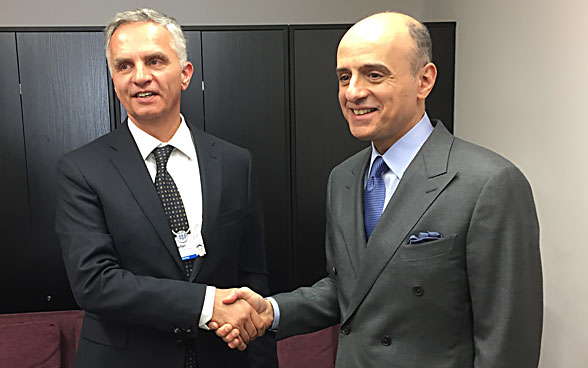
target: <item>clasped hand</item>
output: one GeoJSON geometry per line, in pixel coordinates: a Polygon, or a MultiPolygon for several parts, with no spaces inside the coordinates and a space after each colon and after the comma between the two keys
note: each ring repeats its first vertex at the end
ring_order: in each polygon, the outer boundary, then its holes
{"type": "Polygon", "coordinates": [[[228,345],[232,349],[245,350],[248,343],[257,337],[263,336],[267,328],[272,325],[274,316],[273,308],[270,302],[248,288],[244,287],[239,289],[216,289],[213,313],[211,320],[208,325],[210,329],[216,330],[216,335],[222,338],[228,345]]]}

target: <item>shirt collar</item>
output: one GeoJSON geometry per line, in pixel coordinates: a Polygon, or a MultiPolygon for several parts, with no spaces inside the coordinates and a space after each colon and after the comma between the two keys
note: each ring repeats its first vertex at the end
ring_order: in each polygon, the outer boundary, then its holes
{"type": "MultiPolygon", "coordinates": [[[[392,173],[401,179],[409,165],[425,142],[433,131],[433,127],[426,112],[421,119],[414,127],[391,146],[382,156],[384,161],[392,173]]],[[[372,141],[372,150],[370,164],[370,171],[375,159],[380,156],[372,141]]]]}
{"type": "Polygon", "coordinates": [[[196,160],[196,154],[190,131],[185,121],[184,117],[180,113],[181,123],[177,130],[168,142],[162,142],[139,128],[131,119],[129,116],[128,121],[128,127],[135,141],[143,159],[146,160],[155,148],[167,145],[171,145],[188,157],[193,160],[196,160]]]}

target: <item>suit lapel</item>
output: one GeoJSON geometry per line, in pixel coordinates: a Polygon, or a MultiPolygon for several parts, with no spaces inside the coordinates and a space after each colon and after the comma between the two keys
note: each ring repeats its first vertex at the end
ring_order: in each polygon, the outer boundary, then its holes
{"type": "MultiPolygon", "coordinates": [[[[212,243],[212,236],[215,227],[218,214],[222,184],[222,158],[217,149],[214,140],[199,130],[190,127],[197,154],[200,174],[200,178],[202,190],[202,214],[203,222],[201,231],[205,246],[208,250],[212,243]]],[[[207,256],[195,258],[192,276],[190,277],[190,281],[194,280],[201,268],[206,257],[207,256]]]]}
{"type": "MultiPolygon", "coordinates": [[[[352,293],[349,305],[343,317],[342,324],[348,319],[361,303],[380,274],[418,221],[437,197],[455,176],[457,172],[448,172],[447,167],[450,149],[453,142],[453,137],[439,121],[434,131],[407,169],[395,192],[375,228],[368,242],[359,267],[357,282],[352,293]]],[[[361,225],[358,229],[363,230],[363,213],[360,213],[361,225]]],[[[363,205],[354,206],[362,212],[363,205]]],[[[361,197],[357,203],[364,203],[361,197]]],[[[358,242],[358,248],[363,244],[358,242]]]]}
{"type": "Polygon", "coordinates": [[[129,188],[135,199],[154,228],[162,242],[168,250],[176,262],[176,263],[184,275],[184,266],[182,262],[174,240],[171,234],[169,225],[159,198],[148,171],[127,125],[125,124],[111,134],[111,151],[110,158],[119,173],[129,188]]]}
{"type": "Polygon", "coordinates": [[[343,180],[343,184],[345,188],[344,197],[339,199],[341,207],[340,211],[341,217],[341,223],[347,251],[354,274],[357,275],[366,244],[363,215],[363,200],[364,174],[369,162],[371,151],[371,145],[357,156],[357,160],[353,162],[347,176],[343,180]]]}

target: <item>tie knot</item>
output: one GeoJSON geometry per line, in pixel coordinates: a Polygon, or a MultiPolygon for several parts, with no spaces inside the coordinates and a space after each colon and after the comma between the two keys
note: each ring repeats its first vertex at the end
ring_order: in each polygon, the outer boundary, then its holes
{"type": "Polygon", "coordinates": [[[375,160],[372,166],[370,174],[370,177],[379,177],[388,170],[388,167],[381,156],[378,156],[375,160]]]}
{"type": "Polygon", "coordinates": [[[155,156],[156,164],[158,170],[165,169],[170,156],[172,151],[173,151],[174,147],[170,145],[165,145],[167,146],[160,147],[153,150],[154,156],[155,156]]]}

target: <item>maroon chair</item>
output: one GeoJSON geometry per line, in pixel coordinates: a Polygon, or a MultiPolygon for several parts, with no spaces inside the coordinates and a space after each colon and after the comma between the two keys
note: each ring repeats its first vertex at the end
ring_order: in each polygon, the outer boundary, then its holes
{"type": "MultiPolygon", "coordinates": [[[[83,311],[69,311],[47,312],[10,314],[0,314],[0,368],[73,368],[82,324],[83,311]]],[[[334,368],[339,329],[338,325],[312,333],[292,337],[279,341],[277,345],[280,368],[334,368]]]]}
{"type": "Polygon", "coordinates": [[[7,314],[0,315],[0,368],[73,368],[82,321],[83,311],[59,311],[57,312],[50,312],[7,314]]]}
{"type": "Polygon", "coordinates": [[[334,368],[338,342],[339,324],[331,327],[312,333],[291,337],[278,341],[277,347],[279,364],[280,368],[334,368]]]}

